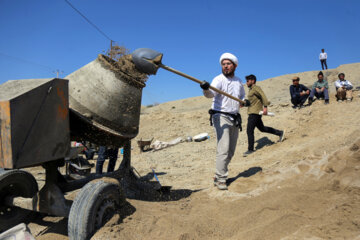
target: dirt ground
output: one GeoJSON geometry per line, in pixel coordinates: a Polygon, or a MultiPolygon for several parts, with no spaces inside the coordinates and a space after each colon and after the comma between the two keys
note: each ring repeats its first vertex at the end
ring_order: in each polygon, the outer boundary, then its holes
{"type": "MultiPolygon", "coordinates": [[[[315,101],[312,105],[299,110],[292,109],[289,98],[289,86],[292,76],[299,75],[303,84],[309,85],[316,80],[317,71],[304,73],[292,74],[270,79],[259,83],[272,103],[269,111],[276,113],[275,117],[263,117],[264,124],[279,129],[286,129],[286,140],[279,144],[277,136],[266,134],[255,130],[256,152],[245,158],[241,155],[247,148],[246,124],[247,120],[246,109],[241,109],[244,130],[239,134],[236,152],[229,166],[229,191],[220,191],[212,184],[215,165],[216,142],[213,128],[209,124],[209,116],[207,112],[211,105],[211,100],[201,96],[162,104],[149,108],[142,108],[139,134],[132,142],[132,164],[142,176],[151,175],[151,167],[155,170],[162,185],[173,186],[168,200],[151,200],[127,199],[127,204],[122,211],[95,234],[92,239],[235,239],[360,239],[360,92],[356,91],[352,102],[336,103],[332,87],[330,105],[324,105],[323,101],[315,101]],[[180,137],[193,136],[204,132],[209,133],[210,139],[200,142],[185,142],[157,151],[140,152],[136,144],[140,138],[167,141],[180,137]]],[[[28,224],[36,239],[67,239],[67,219],[34,214],[28,224]]],[[[360,64],[348,64],[324,72],[332,86],[339,72],[345,72],[346,78],[356,86],[360,86],[360,64]]],[[[37,178],[41,180],[45,176],[38,169],[37,178]]]]}

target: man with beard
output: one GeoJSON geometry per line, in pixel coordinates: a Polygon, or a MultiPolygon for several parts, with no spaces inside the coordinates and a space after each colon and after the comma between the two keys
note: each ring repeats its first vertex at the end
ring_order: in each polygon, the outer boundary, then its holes
{"type": "MultiPolygon", "coordinates": [[[[212,106],[210,110],[209,109],[211,125],[214,125],[217,139],[216,170],[214,180],[214,186],[221,190],[227,190],[227,184],[226,182],[228,174],[228,166],[234,154],[240,127],[241,130],[241,117],[239,113],[240,103],[234,100],[209,89],[210,85],[208,82],[205,81],[200,85],[203,90],[204,97],[213,98],[212,106]]],[[[239,99],[244,100],[245,94],[244,88],[240,78],[235,75],[235,71],[238,64],[238,60],[237,57],[230,53],[223,53],[220,58],[220,64],[222,68],[222,73],[214,78],[211,84],[211,86],[223,91],[239,99]]]]}
{"type": "Polygon", "coordinates": [[[256,85],[256,75],[247,75],[246,78],[246,83],[249,89],[248,95],[248,99],[250,102],[250,106],[248,109],[248,121],[247,125],[248,145],[248,151],[244,152],[244,157],[245,157],[254,152],[254,131],[256,127],[262,132],[273,134],[279,136],[279,140],[281,143],[284,139],[285,133],[286,132],[269,127],[263,125],[262,116],[263,115],[267,115],[268,111],[267,106],[270,104],[261,88],[256,85]],[[262,111],[262,115],[259,113],[262,111]]]}

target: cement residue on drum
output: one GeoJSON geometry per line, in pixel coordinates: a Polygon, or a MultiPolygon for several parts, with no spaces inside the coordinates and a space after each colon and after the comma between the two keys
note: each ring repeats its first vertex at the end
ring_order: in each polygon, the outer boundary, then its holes
{"type": "Polygon", "coordinates": [[[145,83],[148,77],[147,75],[137,70],[134,64],[131,59],[131,55],[125,55],[120,58],[117,61],[107,56],[100,54],[98,56],[98,60],[100,61],[104,68],[108,69],[115,73],[117,76],[117,78],[127,82],[132,85],[133,85],[138,88],[142,88],[145,87],[145,83]]]}
{"type": "Polygon", "coordinates": [[[116,63],[117,66],[121,71],[126,73],[138,80],[143,81],[141,82],[146,82],[147,78],[148,80],[148,75],[139,71],[135,66],[135,64],[133,63],[131,54],[127,55],[125,55],[120,58],[116,63]]]}
{"type": "Polygon", "coordinates": [[[148,78],[148,75],[144,73],[139,71],[132,60],[132,55],[130,54],[128,49],[122,46],[116,45],[111,47],[111,49],[107,51],[106,56],[100,54],[99,57],[102,56],[102,60],[105,57],[106,62],[110,63],[113,66],[112,70],[119,70],[123,73],[132,78],[127,80],[136,80],[145,83],[148,78]]]}

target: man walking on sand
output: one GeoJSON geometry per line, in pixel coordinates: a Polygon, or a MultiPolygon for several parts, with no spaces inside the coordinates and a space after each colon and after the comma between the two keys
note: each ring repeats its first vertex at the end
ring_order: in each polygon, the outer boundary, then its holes
{"type": "Polygon", "coordinates": [[[244,158],[254,152],[254,131],[256,127],[262,132],[270,133],[279,136],[279,141],[282,142],[285,136],[285,131],[278,130],[273,128],[264,126],[262,120],[262,116],[263,115],[267,115],[268,111],[268,105],[270,104],[261,88],[256,85],[256,75],[247,75],[246,78],[246,83],[249,88],[248,97],[249,102],[250,100],[250,106],[248,109],[248,121],[247,125],[248,145],[248,150],[244,154],[244,158]],[[262,110],[262,115],[260,113],[262,110]]]}
{"type": "Polygon", "coordinates": [[[319,56],[320,62],[321,62],[322,70],[324,70],[324,64],[327,70],[328,69],[327,64],[327,53],[323,50],[325,49],[321,49],[321,52],[319,56]]]}
{"type": "MultiPolygon", "coordinates": [[[[241,130],[241,117],[239,113],[240,103],[234,100],[209,89],[210,85],[208,82],[205,81],[200,85],[203,90],[204,97],[213,98],[211,110],[209,110],[211,122],[214,126],[216,134],[217,140],[216,165],[216,170],[214,180],[214,186],[221,190],[227,190],[227,185],[226,181],[228,176],[228,166],[234,154],[240,127],[241,130]]],[[[235,70],[238,64],[238,60],[237,57],[230,53],[223,53],[220,58],[220,64],[222,68],[222,73],[214,78],[211,84],[214,87],[242,100],[245,98],[245,93],[243,85],[240,78],[235,75],[235,70]]]]}

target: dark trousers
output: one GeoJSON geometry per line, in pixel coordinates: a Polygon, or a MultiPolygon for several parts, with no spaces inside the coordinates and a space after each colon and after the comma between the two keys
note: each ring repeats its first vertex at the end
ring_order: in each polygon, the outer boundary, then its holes
{"type": "Polygon", "coordinates": [[[98,174],[102,174],[103,170],[103,165],[106,158],[109,158],[109,162],[107,170],[107,172],[111,172],[114,171],[115,165],[117,160],[118,152],[118,148],[109,148],[105,146],[100,146],[99,149],[98,153],[98,157],[96,165],[96,173],[98,174]]]}
{"type": "Polygon", "coordinates": [[[322,70],[324,70],[324,64],[327,70],[328,69],[326,61],[326,59],[320,60],[321,62],[322,70]]]}
{"type": "Polygon", "coordinates": [[[301,105],[303,105],[309,96],[308,94],[305,95],[293,98],[291,98],[291,101],[294,106],[301,105]]]}
{"type": "Polygon", "coordinates": [[[95,154],[95,150],[91,149],[86,149],[85,151],[84,149],[84,153],[85,155],[87,160],[89,160],[93,159],[95,154]]]}
{"type": "Polygon", "coordinates": [[[321,98],[321,97],[325,99],[325,100],[329,100],[329,98],[328,89],[325,88],[323,92],[318,93],[315,88],[311,90],[309,98],[310,99],[312,100],[315,95],[317,98],[321,98]]]}
{"type": "Polygon", "coordinates": [[[264,125],[262,121],[262,116],[257,114],[249,114],[248,119],[247,127],[248,143],[248,150],[254,151],[254,133],[255,127],[259,129],[262,132],[264,132],[272,134],[279,136],[281,135],[282,131],[269,127],[264,126],[264,125]]]}

